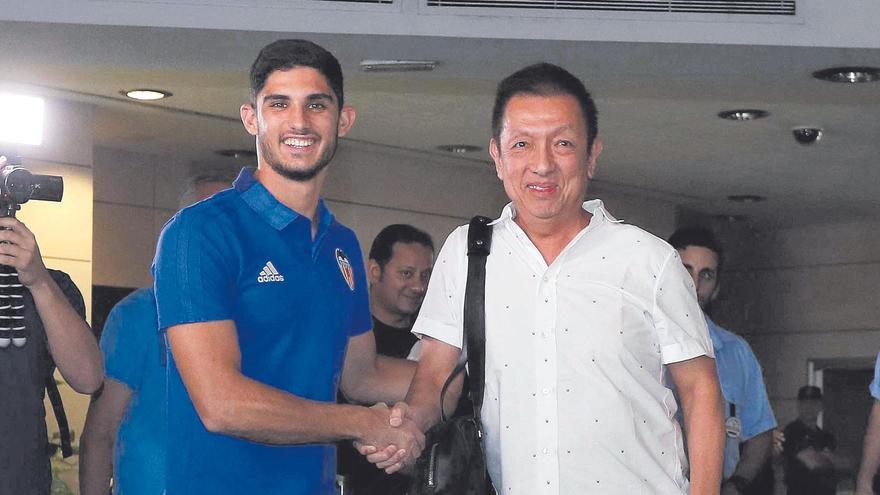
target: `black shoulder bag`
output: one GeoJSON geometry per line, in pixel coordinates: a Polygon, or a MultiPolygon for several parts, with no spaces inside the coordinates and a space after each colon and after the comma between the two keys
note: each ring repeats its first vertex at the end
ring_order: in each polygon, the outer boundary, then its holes
{"type": "Polygon", "coordinates": [[[462,359],[447,379],[441,391],[441,421],[426,433],[426,448],[416,462],[413,480],[407,495],[484,495],[493,492],[486,473],[486,464],[482,441],[481,413],[485,375],[485,263],[490,251],[492,232],[491,219],[477,215],[471,220],[468,235],[468,265],[464,309],[464,325],[466,360],[462,359]],[[444,399],[449,385],[465,368],[467,363],[470,380],[470,391],[473,408],[472,414],[447,419],[443,410],[444,399]]]}

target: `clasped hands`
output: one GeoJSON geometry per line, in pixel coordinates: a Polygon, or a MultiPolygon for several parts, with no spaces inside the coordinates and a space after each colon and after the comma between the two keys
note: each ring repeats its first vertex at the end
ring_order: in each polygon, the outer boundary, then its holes
{"type": "Polygon", "coordinates": [[[390,474],[397,472],[414,463],[421,453],[425,445],[425,436],[416,423],[407,417],[408,407],[406,403],[399,402],[389,409],[385,403],[376,404],[368,409],[374,414],[374,426],[369,429],[369,433],[363,438],[353,443],[359,453],[365,456],[370,463],[390,474]]]}

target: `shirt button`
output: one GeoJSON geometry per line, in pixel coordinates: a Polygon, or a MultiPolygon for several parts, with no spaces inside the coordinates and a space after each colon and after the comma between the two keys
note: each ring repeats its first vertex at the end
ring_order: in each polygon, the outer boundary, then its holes
{"type": "Polygon", "coordinates": [[[550,453],[550,449],[549,448],[545,448],[541,451],[545,454],[549,454],[550,453]]]}
{"type": "Polygon", "coordinates": [[[545,276],[541,279],[545,282],[549,282],[549,277],[545,276]]]}
{"type": "Polygon", "coordinates": [[[542,391],[543,396],[544,395],[548,395],[550,391],[548,388],[544,388],[542,391]]]}

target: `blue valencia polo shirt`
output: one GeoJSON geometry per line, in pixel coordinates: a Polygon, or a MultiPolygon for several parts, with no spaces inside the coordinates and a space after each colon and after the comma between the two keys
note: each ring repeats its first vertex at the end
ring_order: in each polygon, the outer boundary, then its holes
{"type": "Polygon", "coordinates": [[[741,425],[741,432],[738,438],[727,437],[723,466],[723,478],[726,479],[732,475],[739,461],[739,444],[775,427],[777,423],[768,399],[760,366],[749,345],[745,340],[714,323],[710,318],[706,317],[706,321],[715,352],[716,365],[721,389],[725,402],[725,419],[730,418],[733,409],[731,405],[735,406],[735,414],[741,425]]]}
{"type": "Polygon", "coordinates": [[[166,373],[163,358],[164,349],[157,333],[158,326],[155,299],[151,288],[137,290],[127,296],[112,309],[104,326],[100,342],[105,361],[105,371],[107,376],[125,385],[132,393],[130,401],[117,432],[113,459],[115,491],[117,495],[153,495],[161,493],[165,486],[165,457],[166,423],[164,402],[166,373]]]}
{"type": "MultiPolygon", "coordinates": [[[[234,320],[241,352],[241,371],[245,376],[306,399],[334,402],[348,339],[371,328],[364,264],[355,234],[336,220],[322,200],[318,205],[318,232],[313,240],[310,221],[277,201],[255,178],[251,170],[244,169],[231,188],[179,212],[163,228],[153,266],[160,329],[187,323],[223,320],[234,320]]],[[[207,431],[200,421],[172,358],[168,362],[168,494],[262,494],[309,495],[334,493],[335,447],[331,445],[270,446],[207,431]]]]}
{"type": "Polygon", "coordinates": [[[870,393],[875,400],[880,400],[880,353],[879,353],[875,364],[875,368],[874,377],[869,389],[870,393]]]}

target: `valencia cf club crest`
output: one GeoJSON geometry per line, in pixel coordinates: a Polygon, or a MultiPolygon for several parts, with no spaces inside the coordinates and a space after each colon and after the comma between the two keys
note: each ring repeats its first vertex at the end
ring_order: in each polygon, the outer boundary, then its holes
{"type": "Polygon", "coordinates": [[[354,275],[352,266],[346,254],[341,249],[337,248],[335,252],[336,260],[343,276],[350,289],[354,292],[354,275]]]}

